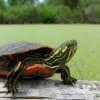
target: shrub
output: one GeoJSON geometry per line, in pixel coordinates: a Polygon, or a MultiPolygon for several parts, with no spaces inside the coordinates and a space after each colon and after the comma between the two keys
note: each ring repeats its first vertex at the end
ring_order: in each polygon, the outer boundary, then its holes
{"type": "Polygon", "coordinates": [[[4,15],[3,10],[0,9],[0,23],[2,24],[4,19],[4,15]]]}
{"type": "Polygon", "coordinates": [[[42,22],[45,23],[54,23],[56,18],[56,7],[52,6],[38,6],[37,9],[37,11],[40,17],[42,22]]]}
{"type": "Polygon", "coordinates": [[[94,10],[94,14],[95,14],[97,18],[100,18],[100,4],[99,4],[95,6],[94,10]]]}
{"type": "Polygon", "coordinates": [[[81,5],[86,6],[88,6],[92,4],[93,0],[81,0],[81,5]]]}
{"type": "Polygon", "coordinates": [[[72,13],[71,9],[65,6],[58,6],[57,8],[56,21],[58,23],[71,23],[72,22],[71,17],[72,19],[72,13]]]}
{"type": "Polygon", "coordinates": [[[63,0],[64,5],[67,6],[72,10],[76,8],[80,5],[80,0],[63,0]]]}
{"type": "Polygon", "coordinates": [[[67,6],[59,5],[56,6],[52,5],[46,5],[34,6],[20,5],[18,6],[12,6],[4,9],[0,9],[0,23],[12,23],[10,24],[15,23],[15,24],[18,23],[81,23],[85,22],[96,23],[100,22],[100,6],[98,5],[97,4],[95,8],[94,9],[94,10],[89,9],[92,7],[84,8],[86,8],[86,10],[82,9],[79,7],[76,8],[72,10],[68,7],[67,6]]]}
{"type": "Polygon", "coordinates": [[[39,18],[38,19],[38,14],[35,8],[31,6],[12,6],[14,7],[10,7],[10,8],[5,10],[4,14],[4,18],[6,23],[27,23],[38,22],[39,18]]]}
{"type": "Polygon", "coordinates": [[[78,7],[72,11],[72,15],[73,23],[82,23],[84,18],[83,17],[82,9],[79,7],[78,7]]]}

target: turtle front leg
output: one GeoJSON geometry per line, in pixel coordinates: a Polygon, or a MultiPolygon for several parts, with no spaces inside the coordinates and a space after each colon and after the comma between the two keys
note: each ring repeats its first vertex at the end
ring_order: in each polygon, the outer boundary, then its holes
{"type": "Polygon", "coordinates": [[[17,81],[18,79],[21,75],[24,70],[24,66],[22,66],[22,62],[21,61],[17,62],[16,67],[15,65],[14,69],[12,69],[11,73],[10,71],[6,79],[5,87],[7,88],[9,94],[10,93],[14,93],[18,91],[17,86],[18,88],[17,81]]]}
{"type": "Polygon", "coordinates": [[[12,70],[8,75],[5,82],[5,85],[4,85],[7,89],[8,93],[13,93],[17,92],[17,85],[14,86],[13,83],[13,79],[12,78],[14,74],[14,72],[12,70]]]}
{"type": "Polygon", "coordinates": [[[60,67],[57,71],[57,73],[61,73],[61,79],[62,79],[64,84],[70,85],[74,85],[77,81],[77,79],[72,77],[71,78],[69,67],[66,65],[64,65],[60,67]]]}

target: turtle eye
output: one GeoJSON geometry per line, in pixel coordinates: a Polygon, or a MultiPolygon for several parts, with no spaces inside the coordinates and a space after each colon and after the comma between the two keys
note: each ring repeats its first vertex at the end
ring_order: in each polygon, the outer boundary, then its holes
{"type": "Polygon", "coordinates": [[[71,41],[67,41],[66,44],[66,45],[71,46],[77,45],[77,41],[75,40],[69,40],[71,41]]]}
{"type": "Polygon", "coordinates": [[[67,45],[71,47],[74,45],[72,44],[67,45]]]}

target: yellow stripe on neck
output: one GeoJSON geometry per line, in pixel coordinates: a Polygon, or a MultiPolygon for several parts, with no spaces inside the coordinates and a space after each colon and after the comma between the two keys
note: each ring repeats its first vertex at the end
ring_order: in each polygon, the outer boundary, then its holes
{"type": "Polygon", "coordinates": [[[65,53],[67,49],[67,48],[66,46],[63,50],[62,48],[62,53],[65,53]]]}

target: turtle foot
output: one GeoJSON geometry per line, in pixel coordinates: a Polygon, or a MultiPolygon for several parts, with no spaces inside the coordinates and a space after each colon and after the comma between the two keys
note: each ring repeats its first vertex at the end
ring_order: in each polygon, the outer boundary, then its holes
{"type": "Polygon", "coordinates": [[[18,92],[17,86],[18,87],[16,83],[12,82],[9,82],[7,81],[4,86],[7,88],[7,93],[12,93],[13,94],[17,92],[18,92]]]}
{"type": "Polygon", "coordinates": [[[71,85],[72,86],[76,84],[77,80],[77,79],[72,77],[69,79],[67,79],[63,81],[64,84],[71,85]]]}

